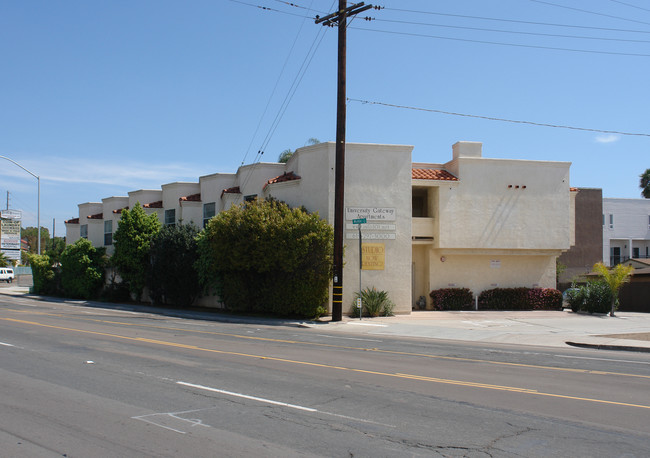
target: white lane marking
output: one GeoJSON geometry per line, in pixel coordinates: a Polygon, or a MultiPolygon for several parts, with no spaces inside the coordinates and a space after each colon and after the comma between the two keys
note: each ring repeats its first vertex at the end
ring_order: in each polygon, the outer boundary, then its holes
{"type": "Polygon", "coordinates": [[[615,359],[604,358],[588,357],[575,356],[561,355],[554,355],[555,357],[564,358],[580,359],[595,360],[615,362],[633,363],[636,364],[650,365],[650,362],[638,361],[625,360],[615,359]]]}
{"type": "Polygon", "coordinates": [[[358,338],[354,338],[337,336],[321,335],[316,335],[318,336],[328,338],[338,339],[349,340],[368,341],[369,342],[384,342],[381,340],[374,339],[358,338]]]}
{"type": "Polygon", "coordinates": [[[386,327],[389,325],[381,324],[366,323],[362,322],[351,321],[346,323],[346,324],[351,325],[370,326],[379,327],[386,327]]]}
{"type": "Polygon", "coordinates": [[[4,346],[13,347],[15,346],[13,345],[8,343],[2,342],[0,342],[0,345],[4,346]]]}
{"type": "Polygon", "coordinates": [[[190,387],[232,396],[267,403],[269,404],[282,406],[296,409],[311,412],[317,412],[316,409],[306,407],[272,400],[228,391],[210,387],[188,383],[187,382],[177,381],[177,384],[190,387]]]}
{"type": "Polygon", "coordinates": [[[195,388],[227,395],[256,401],[295,409],[309,412],[322,414],[356,421],[394,428],[396,426],[363,419],[322,411],[312,408],[296,405],[248,395],[195,384],[180,381],[176,381],[177,384],[193,388],[195,388]]]}
{"type": "Polygon", "coordinates": [[[181,417],[178,415],[198,412],[202,411],[211,410],[212,408],[200,409],[178,412],[157,413],[131,417],[131,418],[149,423],[162,428],[182,434],[186,434],[186,431],[182,431],[149,419],[149,417],[162,417],[161,422],[167,419],[178,420],[184,423],[189,423],[191,427],[199,426],[210,427],[209,425],[205,424],[199,419],[187,419],[181,417]]]}

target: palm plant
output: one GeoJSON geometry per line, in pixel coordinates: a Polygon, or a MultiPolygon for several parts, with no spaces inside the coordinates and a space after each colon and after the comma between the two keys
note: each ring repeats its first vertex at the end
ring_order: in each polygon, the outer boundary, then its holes
{"type": "Polygon", "coordinates": [[[642,191],[642,196],[647,199],[650,199],[650,169],[646,169],[644,173],[640,175],[640,187],[642,191]]]}
{"type": "Polygon", "coordinates": [[[616,265],[614,268],[610,269],[601,262],[594,264],[593,270],[600,275],[608,286],[612,294],[611,299],[611,305],[610,316],[615,316],[614,313],[619,291],[623,284],[629,281],[633,271],[634,271],[634,267],[621,264],[616,265]]]}

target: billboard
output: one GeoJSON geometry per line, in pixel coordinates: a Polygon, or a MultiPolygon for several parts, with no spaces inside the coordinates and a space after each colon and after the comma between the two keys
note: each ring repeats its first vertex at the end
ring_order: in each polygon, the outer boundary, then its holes
{"type": "Polygon", "coordinates": [[[16,210],[1,210],[0,231],[0,249],[7,259],[16,260],[20,260],[21,238],[21,212],[16,210]]]}

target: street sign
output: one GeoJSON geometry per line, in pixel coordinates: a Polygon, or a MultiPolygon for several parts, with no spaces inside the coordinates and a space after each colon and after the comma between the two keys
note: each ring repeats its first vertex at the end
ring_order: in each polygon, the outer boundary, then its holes
{"type": "Polygon", "coordinates": [[[353,224],[363,224],[367,223],[367,219],[365,218],[359,218],[357,219],[353,219],[353,224]]]}

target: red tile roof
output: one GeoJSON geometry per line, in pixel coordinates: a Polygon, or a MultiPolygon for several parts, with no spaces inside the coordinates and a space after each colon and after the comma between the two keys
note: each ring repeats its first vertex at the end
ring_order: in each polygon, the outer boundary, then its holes
{"type": "Polygon", "coordinates": [[[181,197],[180,196],[179,201],[184,202],[189,202],[187,201],[194,202],[201,202],[201,194],[199,193],[191,195],[181,197]]]}
{"type": "Polygon", "coordinates": [[[459,181],[458,178],[449,172],[443,169],[430,169],[412,168],[412,179],[424,179],[428,180],[451,181],[459,181]]]}
{"type": "Polygon", "coordinates": [[[71,219],[63,222],[66,224],[79,224],[79,218],[75,218],[71,219]]]}
{"type": "Polygon", "coordinates": [[[272,184],[291,181],[297,180],[301,179],[301,177],[297,175],[292,171],[288,172],[285,172],[281,175],[271,179],[267,181],[265,185],[264,184],[264,188],[265,190],[268,185],[272,184]]]}
{"type": "Polygon", "coordinates": [[[226,194],[239,194],[241,193],[240,188],[241,187],[238,186],[229,188],[223,190],[221,194],[221,198],[223,198],[223,195],[226,194]]]}
{"type": "Polygon", "coordinates": [[[571,187],[570,190],[570,192],[578,192],[579,190],[579,188],[575,187],[571,187]]]}
{"type": "Polygon", "coordinates": [[[143,208],[163,208],[163,204],[162,200],[158,201],[157,201],[142,205],[143,208]]]}
{"type": "Polygon", "coordinates": [[[89,215],[86,217],[89,219],[103,219],[103,213],[97,213],[99,214],[89,215]]]}
{"type": "Polygon", "coordinates": [[[122,208],[114,210],[113,209],[113,213],[116,214],[121,214],[124,209],[127,209],[128,211],[129,207],[127,206],[122,208]]]}

